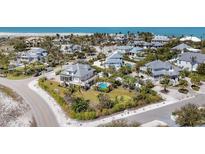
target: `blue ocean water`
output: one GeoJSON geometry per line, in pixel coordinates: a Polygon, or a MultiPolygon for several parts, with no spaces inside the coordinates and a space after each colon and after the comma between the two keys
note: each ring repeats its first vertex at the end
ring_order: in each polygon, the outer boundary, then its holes
{"type": "Polygon", "coordinates": [[[97,33],[95,32],[104,33],[126,33],[129,32],[127,31],[136,33],[139,32],[151,32],[158,35],[167,35],[172,36],[172,35],[176,36],[187,35],[191,35],[205,38],[205,27],[0,27],[0,32],[4,32],[17,33],[21,32],[24,33],[68,33],[97,33]]]}

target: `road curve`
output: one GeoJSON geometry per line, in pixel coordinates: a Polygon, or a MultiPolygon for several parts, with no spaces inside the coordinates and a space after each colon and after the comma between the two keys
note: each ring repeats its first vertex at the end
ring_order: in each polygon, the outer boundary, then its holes
{"type": "Polygon", "coordinates": [[[8,87],[12,89],[21,96],[25,101],[27,103],[31,106],[32,111],[38,127],[58,127],[59,125],[55,116],[53,112],[46,102],[45,103],[44,99],[29,88],[28,85],[31,81],[35,79],[36,78],[30,78],[22,80],[9,80],[5,78],[0,78],[0,84],[1,84],[8,87]]]}

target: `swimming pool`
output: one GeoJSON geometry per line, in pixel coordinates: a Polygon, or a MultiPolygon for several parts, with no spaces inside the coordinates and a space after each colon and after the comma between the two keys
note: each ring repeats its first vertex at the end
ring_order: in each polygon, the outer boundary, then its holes
{"type": "Polygon", "coordinates": [[[98,86],[100,89],[107,89],[109,85],[107,84],[109,83],[101,82],[103,83],[99,83],[98,86]]]}

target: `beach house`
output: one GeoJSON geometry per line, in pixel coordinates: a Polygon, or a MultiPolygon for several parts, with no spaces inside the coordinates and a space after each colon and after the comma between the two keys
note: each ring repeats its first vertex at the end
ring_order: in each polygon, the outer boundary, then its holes
{"type": "Polygon", "coordinates": [[[33,47],[33,48],[30,49],[30,50],[18,53],[17,58],[18,60],[19,58],[20,62],[25,62],[29,63],[33,62],[40,61],[42,58],[47,56],[47,51],[45,49],[33,47]]]}
{"type": "Polygon", "coordinates": [[[178,66],[184,69],[186,69],[190,71],[196,71],[199,64],[205,63],[205,54],[190,52],[185,52],[181,54],[180,54],[177,59],[176,64],[178,66]]]}
{"type": "Polygon", "coordinates": [[[72,84],[79,85],[85,87],[85,86],[89,86],[93,83],[97,76],[95,74],[95,69],[91,68],[90,65],[86,64],[85,64],[75,63],[77,64],[73,64],[65,66],[65,68],[60,74],[60,81],[68,84],[72,84]]]}
{"type": "Polygon", "coordinates": [[[186,41],[199,42],[201,42],[201,39],[197,37],[193,36],[187,36],[183,37],[179,40],[183,42],[186,41]]]}
{"type": "Polygon", "coordinates": [[[166,43],[170,41],[170,38],[166,36],[156,35],[155,35],[151,42],[155,42],[166,43]]]}
{"type": "Polygon", "coordinates": [[[138,47],[134,47],[133,49],[125,53],[128,55],[132,57],[136,57],[137,55],[138,54],[144,51],[144,48],[138,47]]]}
{"type": "Polygon", "coordinates": [[[193,48],[192,47],[184,43],[182,43],[176,46],[171,49],[173,51],[178,51],[182,53],[185,52],[199,52],[202,50],[193,48]]]}
{"type": "Polygon", "coordinates": [[[69,44],[65,44],[67,45],[61,45],[61,47],[60,51],[64,53],[65,54],[73,54],[77,52],[81,52],[81,46],[79,45],[69,44]]]}
{"type": "Polygon", "coordinates": [[[106,68],[113,67],[117,69],[119,69],[123,64],[123,55],[118,51],[116,51],[114,52],[109,55],[108,56],[105,61],[104,64],[104,65],[106,68]]]}
{"type": "Polygon", "coordinates": [[[145,73],[147,73],[153,77],[153,78],[157,79],[162,77],[166,75],[170,77],[172,79],[178,79],[178,75],[179,75],[180,68],[177,67],[168,62],[164,62],[160,60],[157,60],[153,61],[149,63],[145,64],[145,66],[140,67],[140,72],[145,73]]]}
{"type": "Polygon", "coordinates": [[[128,52],[133,49],[133,46],[117,46],[116,49],[117,50],[122,53],[124,53],[128,52]]]}

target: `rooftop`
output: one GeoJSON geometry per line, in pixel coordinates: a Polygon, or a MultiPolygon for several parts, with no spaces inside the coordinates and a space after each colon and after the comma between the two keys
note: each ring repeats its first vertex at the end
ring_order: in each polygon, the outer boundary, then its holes
{"type": "Polygon", "coordinates": [[[205,54],[190,52],[184,52],[186,53],[181,53],[183,54],[179,55],[179,60],[188,62],[192,62],[194,57],[195,62],[198,63],[204,63],[205,61],[205,54]]]}
{"type": "Polygon", "coordinates": [[[172,48],[172,50],[183,50],[189,48],[190,48],[192,47],[184,43],[182,43],[172,48]]]}
{"type": "Polygon", "coordinates": [[[75,76],[80,77],[87,75],[90,71],[94,71],[94,69],[89,66],[91,65],[76,63],[78,64],[74,64],[65,66],[65,70],[60,74],[66,75],[70,75],[71,73],[75,76]]]}

